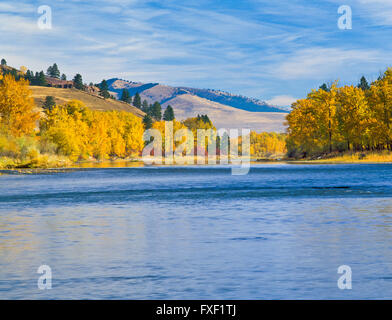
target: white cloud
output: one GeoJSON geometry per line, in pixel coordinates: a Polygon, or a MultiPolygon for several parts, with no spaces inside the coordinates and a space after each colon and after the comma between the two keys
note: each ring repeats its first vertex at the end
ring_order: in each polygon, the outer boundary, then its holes
{"type": "Polygon", "coordinates": [[[314,47],[303,49],[293,53],[285,57],[281,57],[284,62],[274,65],[269,68],[269,73],[276,78],[287,80],[302,78],[307,79],[325,79],[343,74],[344,69],[350,69],[354,66],[358,66],[362,64],[376,64],[385,61],[387,64],[387,55],[377,50],[369,49],[351,49],[331,48],[314,47]]]}
{"type": "Polygon", "coordinates": [[[281,96],[276,96],[271,99],[266,101],[269,104],[275,106],[282,107],[289,106],[293,103],[298,100],[298,99],[289,95],[279,95],[281,96]]]}
{"type": "Polygon", "coordinates": [[[21,14],[22,13],[31,13],[36,11],[37,10],[36,7],[33,6],[29,4],[24,3],[20,3],[18,0],[18,4],[7,2],[1,2],[0,5],[0,12],[11,13],[21,14]]]}
{"type": "Polygon", "coordinates": [[[119,76],[130,80],[219,89],[260,98],[271,97],[276,105],[288,105],[292,97],[303,95],[313,86],[339,78],[345,81],[353,81],[363,73],[378,73],[388,62],[390,42],[379,40],[379,34],[389,37],[388,29],[362,27],[367,7],[369,18],[377,19],[377,15],[384,15],[383,19],[392,19],[392,1],[371,0],[347,0],[347,4],[353,4],[354,28],[351,33],[343,33],[336,27],[337,9],[342,0],[322,0],[318,3],[304,0],[284,0],[272,2],[268,0],[245,0],[235,6],[224,1],[218,5],[214,0],[170,0],[164,1],[110,0],[83,1],[79,0],[47,1],[53,10],[53,30],[41,31],[36,24],[38,3],[34,1],[15,2],[0,0],[0,52],[7,60],[28,66],[35,70],[46,69],[49,64],[58,63],[62,72],[73,74],[80,72],[85,80],[96,82],[104,78],[119,76]]]}
{"type": "Polygon", "coordinates": [[[392,2],[389,0],[358,0],[359,3],[364,11],[363,17],[367,16],[372,19],[373,23],[380,25],[392,25],[392,2]]]}

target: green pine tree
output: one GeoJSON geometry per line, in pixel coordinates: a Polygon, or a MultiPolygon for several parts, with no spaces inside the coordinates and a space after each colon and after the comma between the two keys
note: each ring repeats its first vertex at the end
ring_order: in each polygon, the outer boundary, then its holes
{"type": "Polygon", "coordinates": [[[151,128],[152,128],[153,122],[153,121],[150,115],[146,114],[143,119],[143,123],[145,128],[145,130],[147,130],[151,128]]]}
{"type": "Polygon", "coordinates": [[[168,105],[165,111],[163,116],[163,120],[168,121],[173,121],[175,119],[174,112],[173,108],[169,105],[168,105]]]}
{"type": "Polygon", "coordinates": [[[66,75],[64,74],[61,75],[61,80],[66,81],[67,79],[66,75]]]}
{"type": "Polygon", "coordinates": [[[144,100],[142,104],[142,108],[141,108],[143,112],[148,113],[149,111],[149,105],[147,100],[144,100]]]}
{"type": "Polygon", "coordinates": [[[51,77],[59,79],[60,77],[60,72],[56,63],[54,63],[52,67],[51,65],[47,70],[47,75],[51,77]]]}
{"type": "Polygon", "coordinates": [[[106,99],[110,98],[109,88],[107,83],[106,80],[102,80],[102,81],[99,87],[100,87],[100,95],[106,99]]]}
{"type": "Polygon", "coordinates": [[[82,77],[80,74],[76,74],[73,80],[74,84],[74,86],[75,88],[80,90],[84,90],[84,86],[83,82],[82,77]]]}
{"type": "Polygon", "coordinates": [[[141,109],[142,105],[141,100],[141,98],[138,92],[136,92],[136,93],[133,100],[133,105],[138,108],[141,109]]]}
{"type": "Polygon", "coordinates": [[[158,121],[160,121],[162,118],[162,110],[161,106],[159,102],[156,102],[152,105],[151,112],[152,117],[158,121]]]}
{"type": "Polygon", "coordinates": [[[36,73],[36,85],[39,86],[47,86],[47,83],[45,75],[43,71],[42,71],[38,73],[36,73]]]}
{"type": "Polygon", "coordinates": [[[360,83],[358,84],[358,88],[360,88],[365,91],[369,90],[370,88],[370,86],[367,80],[363,75],[360,80],[360,83]]]}
{"type": "Polygon", "coordinates": [[[46,96],[45,103],[44,101],[43,109],[51,111],[56,104],[55,99],[53,96],[46,96]]]}
{"type": "Polygon", "coordinates": [[[329,92],[330,90],[328,86],[326,86],[328,85],[324,83],[318,88],[323,90],[325,90],[323,91],[329,92]]]}
{"type": "Polygon", "coordinates": [[[6,60],[4,58],[2,59],[1,60],[1,64],[2,66],[6,66],[7,64],[6,60]]]}
{"type": "Polygon", "coordinates": [[[31,85],[34,85],[34,74],[31,70],[27,70],[25,77],[25,79],[29,81],[31,85]]]}
{"type": "Polygon", "coordinates": [[[124,89],[123,89],[121,97],[121,100],[129,104],[131,103],[132,99],[130,95],[128,90],[124,89]]]}

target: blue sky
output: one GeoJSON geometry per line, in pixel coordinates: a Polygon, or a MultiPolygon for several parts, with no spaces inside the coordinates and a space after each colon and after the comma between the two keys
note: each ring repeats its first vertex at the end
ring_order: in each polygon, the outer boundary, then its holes
{"type": "Polygon", "coordinates": [[[187,0],[183,1],[171,0],[150,1],[126,0],[84,1],[80,0],[6,1],[0,0],[0,57],[5,57],[9,65],[17,67],[24,65],[33,70],[46,70],[49,64],[57,63],[61,71],[71,77],[76,73],[82,73],[85,82],[98,82],[105,78],[119,77],[128,80],[146,82],[157,82],[169,85],[219,89],[285,105],[297,98],[303,98],[309,90],[327,82],[339,80],[341,84],[356,83],[363,74],[371,80],[376,79],[381,71],[392,65],[391,53],[392,41],[392,1],[388,0],[245,0],[187,0]],[[53,15],[53,27],[50,31],[37,28],[37,8],[41,5],[50,5],[53,15]],[[337,11],[340,5],[350,5],[353,13],[353,30],[340,30],[337,26],[339,15],[337,11]]]}

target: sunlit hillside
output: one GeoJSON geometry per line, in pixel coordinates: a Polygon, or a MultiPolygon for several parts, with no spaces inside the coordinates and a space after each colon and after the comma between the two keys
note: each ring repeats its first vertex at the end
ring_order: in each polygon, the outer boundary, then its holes
{"type": "Polygon", "coordinates": [[[33,97],[37,105],[41,107],[43,104],[46,96],[53,96],[57,104],[63,104],[71,100],[77,100],[81,101],[89,108],[93,110],[105,111],[112,110],[123,111],[127,111],[132,113],[140,117],[144,117],[144,112],[132,106],[121,101],[110,99],[103,99],[102,97],[85,92],[80,90],[74,89],[65,89],[49,87],[33,86],[29,86],[33,93],[33,97]]]}

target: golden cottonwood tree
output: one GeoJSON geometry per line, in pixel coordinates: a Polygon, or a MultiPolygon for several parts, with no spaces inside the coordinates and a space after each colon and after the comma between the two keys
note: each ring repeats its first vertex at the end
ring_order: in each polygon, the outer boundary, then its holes
{"type": "Polygon", "coordinates": [[[312,100],[314,104],[314,108],[318,109],[318,117],[317,121],[319,132],[320,138],[322,141],[325,140],[324,145],[327,144],[329,152],[332,152],[332,147],[334,136],[337,132],[337,120],[335,116],[336,112],[336,102],[337,88],[335,82],[328,91],[322,89],[314,90],[308,95],[308,99],[312,100]]]}
{"type": "Polygon", "coordinates": [[[347,150],[351,150],[351,143],[357,149],[366,143],[366,136],[369,122],[368,121],[369,116],[367,100],[364,92],[362,89],[352,86],[344,86],[346,87],[339,88],[337,94],[337,108],[336,113],[340,134],[346,140],[347,150]]]}
{"type": "Polygon", "coordinates": [[[320,115],[320,109],[317,108],[313,99],[302,99],[297,101],[293,104],[291,113],[287,116],[288,132],[287,146],[289,150],[296,150],[300,153],[305,155],[305,156],[313,152],[319,152],[322,150],[324,142],[322,136],[319,123],[320,115]]]}
{"type": "Polygon", "coordinates": [[[130,113],[114,111],[107,112],[97,111],[93,111],[84,106],[82,102],[74,100],[62,106],[56,106],[51,111],[47,111],[46,117],[42,119],[40,125],[42,138],[47,139],[58,146],[58,151],[63,154],[69,156],[71,160],[84,159],[90,157],[94,157],[98,159],[106,159],[116,157],[121,158],[140,154],[144,146],[143,137],[144,127],[141,119],[130,113]]]}
{"type": "Polygon", "coordinates": [[[283,154],[287,152],[286,145],[286,134],[270,133],[267,132],[257,133],[253,131],[250,134],[250,148],[251,156],[256,157],[267,157],[271,155],[278,154],[283,154]]]}
{"type": "MultiPolygon", "coordinates": [[[[164,120],[160,121],[154,122],[152,128],[157,130],[161,133],[162,139],[162,149],[165,150],[165,129],[166,125],[164,120]]],[[[175,120],[171,121],[173,128],[173,138],[175,134],[178,130],[180,130],[186,128],[184,124],[174,119],[175,120]]],[[[179,141],[173,141],[173,145],[174,151],[179,144],[185,141],[184,137],[183,140],[179,141]]]]}
{"type": "Polygon", "coordinates": [[[306,99],[300,100],[293,104],[293,110],[287,117],[288,131],[287,146],[290,154],[296,154],[305,156],[324,152],[353,150],[355,151],[392,149],[392,69],[390,68],[379,79],[371,84],[370,88],[347,86],[338,88],[336,83],[332,85],[331,90],[313,90],[306,99]]]}
{"type": "Polygon", "coordinates": [[[3,127],[12,135],[16,137],[32,133],[36,125],[36,122],[39,117],[38,113],[34,111],[35,104],[32,96],[32,92],[28,89],[29,84],[27,80],[21,79],[17,81],[12,75],[6,75],[4,76],[0,75],[0,120],[3,127]]]}
{"type": "Polygon", "coordinates": [[[369,96],[368,96],[371,112],[379,127],[379,131],[378,144],[377,148],[381,148],[381,145],[387,145],[388,149],[392,150],[392,132],[391,128],[392,120],[392,69],[388,69],[385,73],[383,78],[373,83],[369,91],[369,96]]]}

